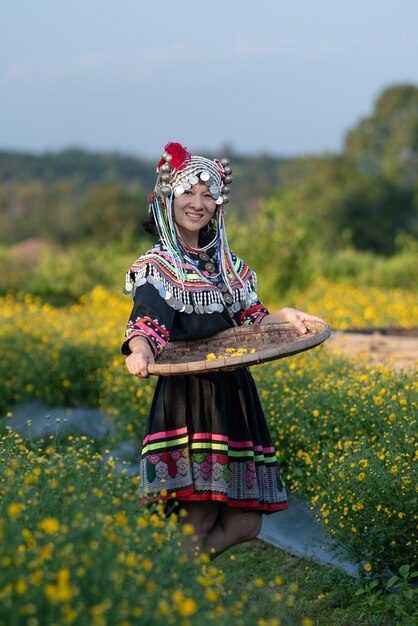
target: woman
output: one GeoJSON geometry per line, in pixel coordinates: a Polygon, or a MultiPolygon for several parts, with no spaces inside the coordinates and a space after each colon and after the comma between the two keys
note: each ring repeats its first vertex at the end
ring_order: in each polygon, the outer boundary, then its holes
{"type": "MultiPolygon", "coordinates": [[[[303,333],[307,332],[305,320],[323,321],[316,317],[287,307],[271,315],[256,296],[256,274],[229,250],[224,224],[224,206],[227,202],[232,175],[228,160],[214,161],[189,153],[181,144],[169,143],[157,167],[158,177],[150,202],[151,223],[160,240],[158,244],[137,260],[127,272],[126,290],[134,292],[134,304],[122,348],[129,373],[140,378],[148,376],[148,367],[169,340],[204,339],[233,326],[274,322],[291,322],[303,333]]],[[[199,548],[214,556],[236,544],[255,538],[261,530],[261,514],[287,509],[287,499],[278,468],[274,449],[251,374],[246,367],[232,371],[158,378],[143,445],[141,463],[140,502],[148,502],[159,498],[176,499],[187,512],[184,521],[194,527],[194,540],[199,548]]]]}

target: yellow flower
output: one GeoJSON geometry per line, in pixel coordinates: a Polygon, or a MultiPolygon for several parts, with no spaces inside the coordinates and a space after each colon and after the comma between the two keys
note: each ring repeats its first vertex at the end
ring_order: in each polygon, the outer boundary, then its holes
{"type": "Polygon", "coordinates": [[[60,526],[59,522],[57,519],[52,517],[48,517],[41,521],[38,527],[46,533],[51,535],[54,534],[59,530],[60,526]]]}
{"type": "Polygon", "coordinates": [[[120,512],[115,515],[115,523],[118,525],[123,526],[127,525],[128,521],[128,518],[125,513],[121,512],[120,512]]]}
{"type": "Polygon", "coordinates": [[[153,566],[152,562],[149,559],[145,558],[141,563],[141,568],[147,571],[151,570],[153,566]]]}
{"type": "Polygon", "coordinates": [[[370,572],[372,568],[372,565],[369,563],[365,563],[364,565],[364,569],[368,572],[370,572]]]}
{"type": "Polygon", "coordinates": [[[26,581],[21,577],[19,577],[16,582],[16,590],[19,595],[24,595],[26,592],[28,588],[26,581]]]}
{"type": "Polygon", "coordinates": [[[193,615],[197,610],[197,604],[194,599],[190,598],[184,598],[184,599],[178,607],[178,612],[181,616],[186,617],[193,615]]]}
{"type": "Polygon", "coordinates": [[[8,506],[7,510],[9,517],[14,518],[18,518],[21,514],[24,509],[24,505],[21,503],[12,503],[8,506]]]}
{"type": "Polygon", "coordinates": [[[184,524],[182,527],[182,533],[187,536],[192,535],[194,534],[195,530],[193,525],[189,524],[184,524]]]}
{"type": "Polygon", "coordinates": [[[45,586],[44,591],[45,594],[48,599],[53,602],[66,602],[70,601],[73,597],[74,591],[70,583],[70,576],[68,568],[61,568],[57,574],[57,579],[55,584],[49,584],[45,586]]]}
{"type": "Polygon", "coordinates": [[[207,589],[205,593],[205,598],[210,602],[217,602],[219,598],[219,593],[211,589],[207,589]]]}

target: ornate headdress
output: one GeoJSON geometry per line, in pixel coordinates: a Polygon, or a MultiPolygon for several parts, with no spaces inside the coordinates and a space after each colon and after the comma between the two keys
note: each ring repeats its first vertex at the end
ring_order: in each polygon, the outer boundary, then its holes
{"type": "Polygon", "coordinates": [[[235,273],[225,231],[223,206],[229,201],[229,185],[232,181],[232,170],[228,159],[212,160],[197,155],[193,155],[179,143],[169,142],[165,147],[165,151],[157,166],[158,175],[154,190],[149,197],[149,212],[153,217],[159,233],[160,238],[174,260],[179,278],[182,282],[184,277],[182,266],[182,252],[174,219],[173,210],[173,199],[180,196],[194,185],[202,181],[208,188],[217,206],[217,210],[214,218],[216,222],[216,233],[214,238],[218,245],[220,269],[224,283],[230,288],[230,278],[228,274],[228,269],[240,280],[239,276],[235,273]]]}

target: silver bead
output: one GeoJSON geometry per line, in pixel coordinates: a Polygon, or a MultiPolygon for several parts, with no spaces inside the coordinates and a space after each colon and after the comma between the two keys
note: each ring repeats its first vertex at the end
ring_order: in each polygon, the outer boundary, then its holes
{"type": "Polygon", "coordinates": [[[162,182],[167,183],[170,181],[171,177],[171,175],[167,172],[163,172],[163,173],[160,177],[162,181],[162,182]]]}
{"type": "Polygon", "coordinates": [[[222,158],[221,160],[221,164],[224,166],[228,166],[230,163],[229,159],[227,158],[222,158]]]}
{"type": "Polygon", "coordinates": [[[230,188],[228,186],[224,185],[223,185],[221,189],[221,193],[224,194],[229,194],[230,192],[230,188]]]}
{"type": "Polygon", "coordinates": [[[161,191],[162,195],[167,196],[171,195],[172,191],[171,186],[169,185],[162,185],[161,187],[161,191]]]}
{"type": "Polygon", "coordinates": [[[163,159],[168,163],[170,163],[172,159],[172,155],[170,153],[166,152],[164,152],[162,156],[163,159]]]}
{"type": "Polygon", "coordinates": [[[230,175],[226,175],[224,178],[224,180],[225,184],[229,184],[232,183],[233,179],[234,178],[230,175]]]}
{"type": "Polygon", "coordinates": [[[160,172],[170,172],[170,165],[167,163],[163,163],[160,168],[160,172]]]}
{"type": "Polygon", "coordinates": [[[228,203],[230,199],[228,195],[223,195],[221,196],[223,200],[223,204],[227,204],[228,203]]]}
{"type": "Polygon", "coordinates": [[[224,166],[224,173],[228,175],[232,174],[232,168],[230,166],[226,166],[225,168],[224,166]]]}

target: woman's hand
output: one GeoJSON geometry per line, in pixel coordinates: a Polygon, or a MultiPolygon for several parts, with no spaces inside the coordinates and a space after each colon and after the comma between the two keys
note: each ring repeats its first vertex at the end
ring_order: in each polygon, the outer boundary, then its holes
{"type": "Polygon", "coordinates": [[[140,378],[146,378],[149,376],[148,365],[154,363],[154,357],[148,342],[144,337],[133,337],[129,344],[130,349],[132,350],[131,354],[127,357],[125,362],[129,373],[140,378]]]}
{"type": "Polygon", "coordinates": [[[290,307],[286,307],[276,312],[268,315],[262,319],[261,323],[279,323],[288,322],[293,324],[302,334],[306,334],[308,330],[304,322],[307,321],[327,323],[322,318],[306,313],[290,307]]]}

